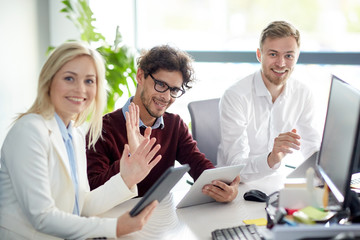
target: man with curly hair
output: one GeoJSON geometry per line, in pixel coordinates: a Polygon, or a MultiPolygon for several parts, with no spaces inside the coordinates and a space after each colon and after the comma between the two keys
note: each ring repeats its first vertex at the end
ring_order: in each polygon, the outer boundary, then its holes
{"type": "MultiPolygon", "coordinates": [[[[189,174],[196,180],[204,170],[214,168],[213,164],[200,152],[187,127],[179,115],[166,112],[169,107],[191,87],[190,85],[194,80],[194,74],[191,57],[185,52],[166,45],[153,47],[137,60],[138,68],[136,77],[137,85],[135,96],[130,98],[122,108],[103,116],[103,128],[102,137],[95,145],[95,149],[88,149],[87,153],[88,161],[88,177],[91,188],[97,188],[120,171],[120,158],[126,144],[130,144],[130,155],[144,138],[156,138],[161,147],[158,153],[162,156],[160,161],[143,181],[138,184],[139,196],[143,196],[153,184],[169,167],[174,166],[176,160],[181,164],[189,164],[191,168],[189,174]],[[140,120],[129,124],[127,132],[126,123],[126,113],[129,108],[135,108],[134,112],[139,111],[140,120]],[[129,134],[135,134],[138,138],[132,137],[128,138],[129,134]],[[137,139],[137,141],[127,143],[129,139],[137,139]]],[[[203,193],[208,195],[220,202],[230,202],[237,196],[240,179],[238,175],[230,185],[220,181],[215,181],[211,184],[204,186],[203,193]]]]}

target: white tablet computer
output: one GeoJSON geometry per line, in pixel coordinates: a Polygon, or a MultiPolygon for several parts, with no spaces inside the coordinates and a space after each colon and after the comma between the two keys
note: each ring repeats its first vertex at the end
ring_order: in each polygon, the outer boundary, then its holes
{"type": "Polygon", "coordinates": [[[227,183],[231,183],[237,175],[239,175],[241,171],[245,165],[241,163],[241,165],[228,166],[224,167],[220,167],[212,169],[208,169],[203,172],[191,187],[187,193],[178,204],[176,207],[181,208],[195,205],[202,204],[215,201],[214,199],[202,193],[202,189],[204,185],[209,184],[214,180],[220,180],[227,183]]]}
{"type": "Polygon", "coordinates": [[[183,165],[175,168],[173,167],[168,168],[156,182],[152,186],[130,212],[130,216],[135,216],[139,214],[146,206],[155,200],[161,201],[170,191],[175,185],[190,168],[188,164],[183,165]]]}

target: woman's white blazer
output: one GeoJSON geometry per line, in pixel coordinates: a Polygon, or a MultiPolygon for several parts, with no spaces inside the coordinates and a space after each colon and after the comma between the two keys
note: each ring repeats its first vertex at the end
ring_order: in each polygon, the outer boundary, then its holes
{"type": "Polygon", "coordinates": [[[102,186],[90,192],[87,176],[86,150],[84,133],[78,128],[73,128],[73,141],[76,159],[79,184],[79,205],[81,216],[72,215],[75,198],[74,188],[71,178],[70,167],[66,149],[57,123],[54,117],[48,120],[37,114],[27,114],[18,120],[10,130],[3,144],[1,152],[0,185],[0,237],[5,235],[10,239],[20,235],[28,239],[84,239],[94,237],[116,237],[117,219],[92,217],[108,210],[122,202],[137,195],[137,188],[128,189],[120,175],[116,175],[102,186]]]}

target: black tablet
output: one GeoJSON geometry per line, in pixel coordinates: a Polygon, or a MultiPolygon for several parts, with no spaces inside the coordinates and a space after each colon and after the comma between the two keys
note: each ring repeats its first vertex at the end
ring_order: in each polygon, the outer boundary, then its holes
{"type": "Polygon", "coordinates": [[[171,167],[164,172],[164,173],[153,185],[145,194],[132,210],[130,212],[130,216],[135,216],[139,214],[146,206],[155,200],[161,201],[190,168],[188,164],[186,164],[179,167],[171,167]]]}

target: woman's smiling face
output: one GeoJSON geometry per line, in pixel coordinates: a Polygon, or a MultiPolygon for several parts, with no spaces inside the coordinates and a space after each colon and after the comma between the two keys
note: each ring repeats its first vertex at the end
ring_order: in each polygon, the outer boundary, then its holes
{"type": "Polygon", "coordinates": [[[88,56],[79,56],[66,63],[54,76],[50,88],[50,98],[56,112],[64,122],[67,127],[71,120],[78,114],[85,110],[93,102],[96,95],[97,87],[97,82],[96,69],[93,60],[88,56]]]}

